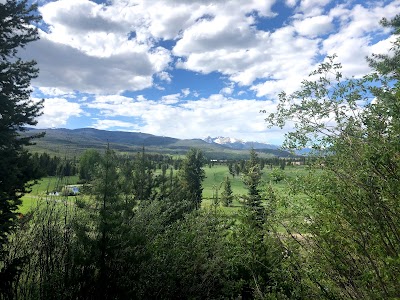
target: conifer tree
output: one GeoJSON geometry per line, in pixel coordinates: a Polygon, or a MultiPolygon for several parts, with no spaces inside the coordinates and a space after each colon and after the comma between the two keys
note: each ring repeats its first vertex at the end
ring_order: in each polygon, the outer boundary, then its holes
{"type": "Polygon", "coordinates": [[[260,183],[262,174],[260,168],[257,154],[254,149],[250,149],[250,159],[246,162],[245,169],[243,172],[243,181],[248,189],[248,193],[245,199],[245,207],[248,211],[250,213],[249,217],[258,223],[262,223],[263,217],[263,210],[262,201],[259,188],[260,183]]]}
{"type": "Polygon", "coordinates": [[[233,193],[230,180],[228,176],[225,179],[224,183],[223,181],[224,188],[223,192],[221,194],[221,200],[223,205],[225,206],[229,206],[232,204],[233,200],[233,193]]]}
{"type": "Polygon", "coordinates": [[[195,149],[191,149],[187,154],[185,159],[183,160],[181,168],[179,171],[179,176],[180,182],[182,186],[184,200],[190,201],[194,209],[199,209],[201,204],[202,198],[202,182],[205,177],[205,172],[203,168],[205,161],[204,155],[201,150],[195,149]]]}
{"type": "MultiPolygon", "coordinates": [[[[35,179],[36,175],[30,163],[30,155],[23,147],[30,144],[33,136],[21,138],[18,133],[25,130],[26,125],[34,126],[37,122],[36,118],[41,114],[42,102],[37,103],[30,99],[31,87],[31,80],[39,75],[34,61],[23,61],[18,55],[18,50],[24,47],[28,43],[38,39],[37,29],[31,24],[40,20],[41,18],[36,14],[36,5],[28,5],[28,0],[18,1],[9,0],[4,3],[0,3],[0,260],[4,255],[4,246],[15,223],[16,215],[16,210],[21,202],[20,198],[26,190],[28,181],[35,179]]],[[[15,275],[8,273],[16,266],[3,266],[0,261],[0,287],[4,288],[4,285],[15,275]]]]}

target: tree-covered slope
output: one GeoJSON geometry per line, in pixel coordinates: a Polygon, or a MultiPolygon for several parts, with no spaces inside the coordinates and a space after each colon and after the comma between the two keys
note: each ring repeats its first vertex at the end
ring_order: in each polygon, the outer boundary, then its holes
{"type": "MultiPolygon", "coordinates": [[[[37,152],[49,152],[53,154],[71,156],[78,155],[86,149],[90,148],[104,150],[108,143],[111,148],[121,152],[137,152],[144,146],[148,151],[169,154],[185,154],[190,148],[197,148],[203,150],[207,157],[216,159],[243,158],[248,157],[248,150],[239,150],[217,144],[210,144],[200,139],[179,139],[168,137],[159,136],[138,132],[107,131],[90,128],[74,129],[34,129],[32,128],[20,134],[24,136],[29,135],[34,135],[40,132],[46,132],[43,138],[36,140],[36,144],[31,147],[32,151],[37,152]]],[[[279,150],[269,149],[263,149],[261,156],[277,156],[286,157],[290,155],[288,152],[279,150]]]]}

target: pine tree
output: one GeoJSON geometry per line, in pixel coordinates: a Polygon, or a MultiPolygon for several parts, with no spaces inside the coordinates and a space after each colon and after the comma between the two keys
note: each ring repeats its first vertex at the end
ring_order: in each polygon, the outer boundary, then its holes
{"type": "Polygon", "coordinates": [[[153,167],[151,162],[143,147],[141,152],[138,152],[135,157],[133,166],[132,177],[133,182],[132,183],[133,191],[132,191],[134,195],[137,200],[148,200],[152,199],[153,195],[153,189],[155,184],[153,178],[153,167]]]}
{"type": "MultiPolygon", "coordinates": [[[[81,286],[87,286],[86,291],[82,287],[79,296],[84,299],[88,297],[85,293],[89,293],[97,299],[115,299],[126,292],[122,286],[128,283],[121,280],[132,268],[127,262],[129,254],[131,221],[133,217],[133,202],[126,199],[121,183],[127,182],[120,177],[125,175],[118,164],[119,160],[113,150],[107,149],[105,154],[101,156],[95,171],[91,187],[91,194],[94,198],[86,201],[82,217],[78,218],[75,225],[81,253],[76,253],[77,270],[79,270],[82,283],[81,286]]],[[[125,295],[119,298],[127,298],[125,295]]]]}
{"type": "Polygon", "coordinates": [[[254,149],[250,149],[250,159],[246,162],[245,169],[243,173],[243,181],[248,189],[248,193],[246,197],[245,207],[250,214],[251,218],[258,223],[262,223],[264,214],[263,210],[262,201],[259,188],[260,183],[262,174],[260,168],[257,154],[254,149]]]}
{"type": "Polygon", "coordinates": [[[221,200],[223,205],[225,206],[229,206],[232,204],[233,200],[233,193],[230,180],[228,176],[225,179],[224,183],[223,181],[224,189],[221,195],[221,200]]]}
{"type": "Polygon", "coordinates": [[[202,182],[205,177],[205,172],[203,168],[205,161],[204,155],[201,150],[196,149],[192,149],[187,153],[186,157],[182,163],[181,169],[179,171],[179,176],[182,187],[184,200],[190,201],[192,204],[194,209],[199,209],[201,204],[202,198],[202,182]]]}
{"type": "MultiPolygon", "coordinates": [[[[4,246],[7,242],[9,233],[14,229],[16,215],[16,210],[21,202],[20,198],[27,189],[27,181],[37,178],[30,162],[30,155],[23,147],[31,143],[33,136],[21,138],[18,133],[25,130],[26,125],[34,126],[37,122],[36,118],[41,114],[42,102],[37,103],[30,99],[31,90],[30,86],[31,80],[39,75],[34,61],[24,61],[18,57],[18,50],[22,48],[28,43],[38,39],[37,29],[31,24],[41,19],[36,13],[36,5],[28,6],[28,0],[20,1],[7,0],[4,4],[0,3],[0,259],[4,256],[4,246]]],[[[14,275],[7,273],[16,266],[3,266],[0,260],[0,287],[4,287],[14,275]]]]}

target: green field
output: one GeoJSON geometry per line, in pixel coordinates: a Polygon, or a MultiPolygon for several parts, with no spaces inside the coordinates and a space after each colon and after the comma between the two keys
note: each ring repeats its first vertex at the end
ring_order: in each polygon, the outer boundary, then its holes
{"type": "MultiPolygon", "coordinates": [[[[228,167],[225,165],[216,165],[210,168],[205,166],[206,177],[203,183],[203,206],[211,206],[213,195],[215,195],[215,190],[219,188],[218,193],[219,198],[223,190],[223,182],[227,175],[231,181],[232,190],[235,196],[247,195],[247,190],[242,180],[242,173],[238,176],[233,177],[229,173],[228,167]]],[[[259,189],[264,190],[270,185],[278,195],[286,197],[289,193],[289,181],[299,176],[305,176],[310,170],[305,166],[287,166],[283,172],[285,177],[286,178],[277,183],[273,182],[271,174],[275,168],[272,169],[266,166],[262,171],[262,181],[259,189]]],[[[290,197],[291,205],[304,205],[304,195],[292,195],[290,197]]],[[[232,206],[227,208],[223,208],[224,211],[229,212],[235,212],[242,204],[235,199],[232,206]]]]}
{"type": "MultiPolygon", "coordinates": [[[[222,184],[227,175],[230,177],[233,194],[239,196],[247,194],[246,188],[242,181],[242,175],[233,177],[229,173],[227,165],[218,165],[218,164],[211,167],[206,166],[204,169],[206,174],[206,178],[203,182],[203,204],[206,208],[211,205],[213,196],[218,188],[218,198],[223,191],[223,186],[222,184]]],[[[71,176],[62,178],[52,177],[46,177],[40,180],[31,188],[31,192],[22,197],[23,204],[20,207],[19,211],[22,213],[26,213],[32,208],[36,207],[38,200],[54,197],[54,199],[61,199],[63,196],[50,196],[48,194],[56,191],[60,192],[65,185],[76,184],[78,180],[78,176],[71,176]]],[[[301,166],[287,166],[284,171],[286,179],[285,179],[278,183],[273,183],[271,176],[272,171],[269,167],[265,167],[262,171],[262,183],[260,187],[262,189],[269,185],[271,185],[276,192],[280,194],[288,194],[288,180],[308,173],[307,167],[301,166]]],[[[232,212],[236,211],[242,205],[235,199],[232,206],[228,208],[223,208],[225,212],[232,212]]],[[[294,199],[301,199],[298,197],[294,197],[294,199]]]]}
{"type": "MultiPolygon", "coordinates": [[[[242,181],[242,173],[238,176],[233,177],[229,173],[228,167],[225,165],[216,165],[211,168],[205,167],[204,169],[206,173],[206,177],[203,183],[203,198],[208,199],[212,198],[213,194],[213,187],[219,187],[226,177],[227,175],[231,181],[232,188],[234,195],[240,195],[248,193],[242,181]]],[[[265,167],[262,171],[262,185],[266,185],[271,184],[275,189],[279,190],[283,190],[287,189],[287,179],[293,179],[297,176],[301,176],[306,174],[309,172],[305,166],[287,166],[284,171],[285,179],[278,183],[273,183],[271,175],[272,170],[268,167],[265,167]]],[[[222,192],[222,188],[218,191],[222,192]]]]}
{"type": "Polygon", "coordinates": [[[60,196],[49,196],[49,193],[60,192],[64,186],[72,184],[76,184],[78,180],[78,176],[69,176],[61,178],[53,177],[44,177],[31,187],[31,192],[26,194],[21,198],[22,204],[19,209],[19,213],[20,212],[24,214],[33,208],[35,208],[40,200],[47,199],[51,197],[58,198],[63,198],[60,196]]]}

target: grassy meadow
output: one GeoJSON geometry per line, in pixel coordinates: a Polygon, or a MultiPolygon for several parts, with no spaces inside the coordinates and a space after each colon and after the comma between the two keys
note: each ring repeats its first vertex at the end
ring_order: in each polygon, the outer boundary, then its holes
{"type": "MultiPolygon", "coordinates": [[[[216,164],[210,168],[208,165],[204,167],[206,177],[203,183],[203,207],[210,207],[217,189],[218,191],[218,197],[220,198],[223,191],[223,182],[227,175],[230,179],[233,193],[236,196],[231,207],[222,207],[225,212],[232,213],[236,212],[242,205],[238,200],[241,195],[246,195],[247,191],[242,179],[242,173],[238,176],[233,177],[229,173],[228,167],[224,164],[216,164]]],[[[78,183],[78,176],[68,176],[63,178],[51,177],[44,177],[31,187],[31,192],[22,197],[22,204],[19,210],[23,214],[27,213],[30,209],[35,208],[40,200],[47,199],[51,199],[60,200],[66,198],[60,194],[60,196],[48,195],[56,191],[61,192],[64,186],[78,183]]],[[[305,175],[308,171],[306,166],[287,166],[283,172],[286,178],[275,184],[271,175],[273,171],[268,165],[262,171],[262,180],[261,189],[271,186],[276,193],[283,196],[289,194],[289,187],[288,180],[293,179],[297,176],[305,175]]],[[[302,195],[290,196],[295,201],[302,206],[302,195]]]]}
{"type": "Polygon", "coordinates": [[[31,192],[26,194],[21,198],[22,204],[19,209],[19,213],[26,214],[30,210],[36,207],[39,201],[46,199],[53,198],[57,201],[66,197],[60,196],[50,196],[49,194],[57,191],[59,192],[67,185],[76,184],[78,180],[78,176],[67,176],[62,178],[54,177],[45,177],[37,181],[38,182],[31,187],[31,192]]]}

